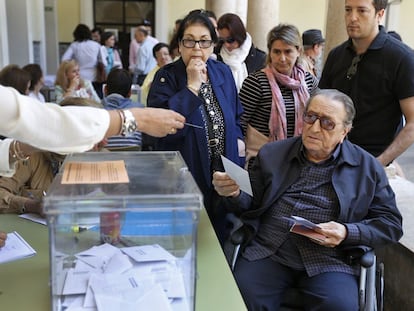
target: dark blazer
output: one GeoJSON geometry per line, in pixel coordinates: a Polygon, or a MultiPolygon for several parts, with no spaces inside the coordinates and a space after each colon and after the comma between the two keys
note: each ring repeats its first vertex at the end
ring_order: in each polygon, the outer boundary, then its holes
{"type": "MultiPolygon", "coordinates": [[[[180,59],[163,67],[156,73],[149,92],[147,103],[149,107],[169,108],[180,113],[186,118],[186,122],[204,127],[202,129],[186,126],[176,134],[157,139],[155,150],[176,150],[180,151],[200,189],[206,197],[213,188],[207,140],[207,133],[205,129],[202,112],[204,102],[187,88],[187,77],[185,63],[180,59]]],[[[224,116],[225,130],[225,156],[240,166],[244,166],[244,158],[239,158],[237,139],[243,139],[240,118],[243,110],[239,99],[232,74],[228,66],[215,60],[209,59],[207,65],[209,79],[224,116]]]]}
{"type": "MultiPolygon", "coordinates": [[[[347,246],[364,245],[372,247],[399,240],[402,235],[402,217],[396,206],[395,196],[389,184],[388,179],[383,168],[377,160],[370,154],[346,139],[342,144],[340,154],[332,176],[332,182],[335,192],[338,197],[340,210],[339,217],[335,221],[342,223],[348,228],[348,236],[341,245],[347,246]]],[[[293,182],[299,177],[300,169],[299,154],[302,148],[301,136],[266,144],[261,148],[250,172],[254,198],[242,192],[238,199],[230,199],[233,205],[242,210],[242,218],[251,230],[252,235],[250,239],[254,236],[260,225],[260,216],[275,203],[293,182]]]]}

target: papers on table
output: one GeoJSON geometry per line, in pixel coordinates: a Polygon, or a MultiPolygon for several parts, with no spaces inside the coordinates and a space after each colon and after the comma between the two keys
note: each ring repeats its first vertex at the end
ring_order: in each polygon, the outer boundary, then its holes
{"type": "Polygon", "coordinates": [[[115,247],[109,244],[103,244],[75,254],[76,259],[75,265],[68,269],[67,268],[62,291],[63,298],[63,305],[68,311],[91,310],[104,311],[121,310],[125,311],[134,310],[145,310],[174,311],[189,310],[189,306],[184,282],[183,271],[176,257],[157,244],[120,248],[115,247]]]}
{"type": "Polygon", "coordinates": [[[37,214],[33,213],[25,213],[18,216],[21,218],[23,218],[40,224],[47,225],[46,218],[44,218],[37,214]]]}
{"type": "Polygon", "coordinates": [[[7,238],[4,246],[0,250],[0,263],[3,263],[16,260],[25,258],[30,257],[36,254],[36,251],[15,231],[7,234],[7,238]]]}
{"type": "Polygon", "coordinates": [[[223,156],[221,156],[221,157],[225,171],[239,186],[241,190],[252,196],[253,196],[250,180],[249,176],[248,171],[237,165],[233,162],[223,156]]]}

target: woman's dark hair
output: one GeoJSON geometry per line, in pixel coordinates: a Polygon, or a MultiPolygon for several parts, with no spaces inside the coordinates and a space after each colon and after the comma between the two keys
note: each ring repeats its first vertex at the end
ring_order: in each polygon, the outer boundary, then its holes
{"type": "Polygon", "coordinates": [[[85,41],[91,39],[91,33],[90,29],[87,25],[83,24],[78,24],[73,32],[73,36],[75,41],[80,41],[78,42],[85,41]]]}
{"type": "Polygon", "coordinates": [[[230,13],[229,13],[222,15],[219,19],[217,23],[217,29],[219,30],[224,28],[228,29],[231,37],[232,38],[240,45],[242,45],[246,39],[247,36],[245,27],[242,21],[238,15],[230,13]]]}
{"type": "Polygon", "coordinates": [[[4,67],[0,72],[0,85],[12,87],[17,90],[20,94],[25,95],[28,88],[28,85],[31,80],[30,73],[22,69],[18,65],[12,64],[4,67]]]}
{"type": "Polygon", "coordinates": [[[33,63],[34,64],[29,64],[25,65],[22,69],[26,71],[30,74],[31,78],[31,83],[29,89],[30,90],[34,90],[35,86],[36,86],[43,76],[43,73],[41,68],[40,65],[33,63]]]}
{"type": "Polygon", "coordinates": [[[109,39],[111,37],[116,35],[112,32],[108,31],[105,32],[104,31],[101,35],[101,44],[104,45],[105,45],[105,41],[109,39]]]}
{"type": "Polygon", "coordinates": [[[183,38],[184,33],[186,29],[190,26],[194,24],[200,24],[205,26],[209,30],[212,41],[215,43],[217,42],[217,34],[213,25],[208,15],[205,10],[193,10],[184,18],[179,27],[177,33],[177,42],[180,42],[183,38]]]}
{"type": "Polygon", "coordinates": [[[163,48],[166,47],[168,50],[171,55],[171,53],[169,45],[163,42],[160,42],[158,43],[154,46],[152,50],[154,58],[156,58],[156,52],[157,52],[163,48]]]}

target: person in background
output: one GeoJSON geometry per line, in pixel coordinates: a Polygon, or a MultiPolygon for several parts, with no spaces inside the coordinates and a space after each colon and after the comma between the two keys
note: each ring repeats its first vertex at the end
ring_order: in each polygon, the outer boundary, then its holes
{"type": "Polygon", "coordinates": [[[318,81],[311,73],[305,71],[300,65],[302,49],[302,41],[299,31],[294,25],[286,24],[280,24],[268,32],[267,39],[268,54],[266,67],[249,75],[244,82],[239,94],[244,110],[241,121],[246,140],[246,162],[250,168],[257,152],[264,143],[300,135],[303,127],[302,116],[307,98],[317,89],[318,81]]]}
{"type": "Polygon", "coordinates": [[[246,30],[242,21],[238,15],[230,13],[221,16],[217,22],[217,28],[219,36],[219,44],[217,48],[218,54],[217,59],[224,62],[231,68],[237,89],[240,90],[244,80],[249,74],[261,69],[265,66],[266,54],[262,51],[254,46],[251,36],[246,30]]]}
{"type": "Polygon", "coordinates": [[[104,66],[106,75],[108,75],[110,71],[114,68],[122,68],[122,63],[120,55],[118,51],[115,47],[116,38],[114,32],[104,32],[101,36],[101,45],[102,43],[100,54],[100,59],[104,66]]]}
{"type": "Polygon", "coordinates": [[[62,57],[62,62],[69,60],[75,60],[79,64],[80,76],[83,79],[93,82],[96,80],[96,72],[98,60],[101,44],[91,39],[91,32],[88,26],[84,24],[78,24],[73,33],[74,38],[74,42],[72,42],[68,48],[64,53],[62,57]]]}
{"type": "Polygon", "coordinates": [[[388,0],[344,0],[345,6],[345,23],[349,38],[342,44],[331,50],[326,61],[319,84],[319,88],[335,88],[347,94],[353,99],[357,112],[353,129],[349,136],[350,141],[360,146],[375,156],[383,166],[388,166],[409,147],[414,143],[414,51],[410,47],[388,35],[381,23],[388,4],[388,0]]]}
{"type": "Polygon", "coordinates": [[[318,29],[310,29],[303,32],[302,38],[304,53],[303,61],[304,69],[312,74],[319,79],[322,72],[322,62],[324,46],[325,39],[324,39],[320,30],[318,29]]]}
{"type": "Polygon", "coordinates": [[[241,253],[235,264],[234,275],[247,307],[249,311],[278,310],[287,290],[292,287],[299,287],[305,310],[346,311],[359,311],[358,278],[360,267],[348,263],[347,252],[350,248],[363,245],[374,249],[398,241],[402,235],[402,217],[396,205],[395,195],[382,166],[372,155],[345,139],[351,129],[355,111],[352,101],[348,96],[336,90],[321,90],[314,94],[305,105],[303,135],[263,145],[250,172],[253,196],[241,191],[238,185],[226,173],[216,172],[213,176],[213,183],[218,193],[226,197],[231,207],[239,212],[247,235],[241,253]],[[290,232],[294,222],[291,216],[300,216],[318,225],[314,232],[320,234],[320,239],[314,239],[290,232]]]}
{"type": "Polygon", "coordinates": [[[36,105],[36,100],[20,94],[13,88],[0,85],[0,97],[2,101],[0,108],[0,135],[11,137],[0,141],[0,176],[12,176],[15,171],[15,163],[19,160],[26,160],[33,153],[40,149],[62,154],[87,151],[105,138],[117,135],[129,135],[136,131],[159,137],[175,133],[184,127],[185,117],[172,110],[148,108],[133,108],[125,110],[118,109],[109,111],[90,107],[62,107],[56,104],[46,103],[42,105],[36,105]]]}
{"type": "Polygon", "coordinates": [[[81,78],[80,71],[78,63],[74,60],[68,60],[62,62],[59,67],[57,71],[55,83],[55,87],[56,103],[59,104],[64,98],[71,97],[76,97],[89,98],[99,102],[101,101],[94,88],[91,81],[81,78]]]}
{"type": "MultiPolygon", "coordinates": [[[[103,108],[110,110],[117,109],[127,109],[135,107],[141,108],[144,107],[141,103],[134,102],[130,99],[131,93],[132,78],[127,70],[116,68],[111,70],[108,76],[106,85],[104,87],[104,92],[105,96],[102,101],[103,108]]],[[[142,144],[142,137],[141,132],[135,131],[132,135],[128,136],[116,135],[108,138],[105,148],[109,150],[141,150],[142,144]]]]}
{"type": "Polygon", "coordinates": [[[149,32],[145,26],[138,26],[136,34],[136,39],[139,44],[140,42],[140,48],[138,49],[137,56],[136,60],[135,73],[134,73],[137,78],[137,84],[141,86],[147,74],[157,65],[154,57],[153,56],[152,50],[155,45],[154,41],[149,38],[149,32]]]}
{"type": "Polygon", "coordinates": [[[43,103],[45,102],[45,98],[41,91],[40,91],[44,85],[44,79],[43,72],[40,66],[40,65],[33,63],[34,64],[29,64],[25,65],[22,69],[30,73],[31,79],[28,96],[34,98],[43,103]]]}
{"type": "Polygon", "coordinates": [[[152,42],[154,45],[159,42],[158,39],[154,38],[151,34],[152,31],[150,26],[143,23],[137,26],[134,31],[134,38],[131,40],[129,50],[129,70],[133,76],[133,84],[136,84],[137,80],[137,76],[135,72],[135,70],[137,63],[137,59],[138,51],[141,45],[137,40],[138,32],[138,27],[142,26],[149,31],[149,35],[147,37],[148,40],[152,42]]]}
{"type": "Polygon", "coordinates": [[[47,191],[65,156],[54,153],[40,151],[32,154],[28,160],[23,160],[17,161],[13,177],[4,177],[0,178],[0,213],[34,213],[42,215],[42,198],[47,191]]]}
{"type": "Polygon", "coordinates": [[[167,108],[178,112],[184,116],[189,124],[173,135],[163,138],[156,139],[154,150],[176,150],[180,151],[188,167],[204,196],[204,204],[220,242],[224,242],[228,234],[228,224],[227,215],[221,205],[219,196],[215,192],[211,183],[213,170],[223,171],[221,154],[240,166],[244,166],[244,147],[242,131],[239,122],[242,110],[233,77],[228,66],[223,63],[210,58],[217,40],[217,34],[212,23],[204,10],[194,10],[185,17],[177,33],[181,58],[159,69],[156,73],[149,92],[147,103],[147,107],[167,108]]]}
{"type": "Polygon", "coordinates": [[[157,64],[148,74],[145,79],[141,87],[141,104],[146,105],[148,94],[150,88],[156,72],[165,65],[171,63],[173,60],[169,48],[168,44],[161,42],[156,44],[153,48],[153,56],[156,60],[157,64]]]}
{"type": "Polygon", "coordinates": [[[0,84],[4,86],[9,86],[15,88],[20,94],[24,95],[28,95],[30,86],[31,77],[29,73],[18,66],[19,65],[11,64],[4,67],[0,72],[0,84]]]}
{"type": "Polygon", "coordinates": [[[102,30],[100,27],[96,27],[91,30],[91,36],[92,40],[96,41],[97,42],[100,44],[101,44],[101,40],[102,30]]]}

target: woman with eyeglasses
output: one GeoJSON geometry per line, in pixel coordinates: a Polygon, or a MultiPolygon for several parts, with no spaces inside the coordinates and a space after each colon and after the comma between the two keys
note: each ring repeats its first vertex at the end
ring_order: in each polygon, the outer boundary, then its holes
{"type": "Polygon", "coordinates": [[[250,35],[246,30],[242,21],[238,15],[230,13],[221,16],[217,23],[217,29],[219,34],[218,59],[224,62],[231,68],[236,84],[238,91],[240,89],[244,80],[249,74],[261,69],[265,66],[266,53],[254,46],[250,35]]]}
{"type": "Polygon", "coordinates": [[[154,150],[179,150],[204,196],[204,203],[220,241],[223,242],[227,235],[226,228],[227,224],[225,208],[220,205],[220,196],[215,192],[211,182],[213,171],[223,171],[221,154],[240,166],[244,166],[244,146],[241,126],[239,121],[242,113],[242,107],[238,97],[237,90],[230,69],[223,63],[210,58],[217,40],[217,34],[207,14],[202,10],[196,10],[189,13],[181,23],[177,33],[177,37],[181,58],[174,62],[166,65],[157,72],[152,83],[147,100],[147,106],[172,109],[184,116],[187,122],[183,129],[173,135],[155,140],[154,150]]]}
{"type": "Polygon", "coordinates": [[[269,31],[267,38],[268,54],[265,68],[250,75],[246,78],[239,94],[244,110],[241,122],[246,139],[246,161],[250,168],[259,149],[264,143],[299,135],[302,133],[304,108],[307,100],[317,89],[318,81],[313,75],[303,69],[301,65],[302,45],[301,35],[295,26],[287,24],[280,24],[269,31]]]}

